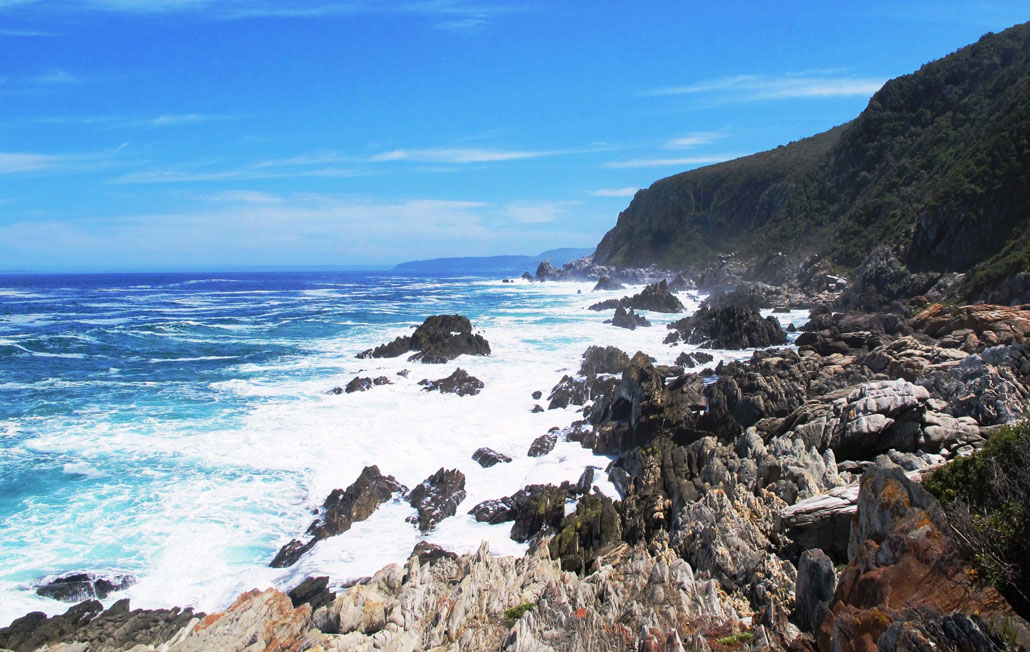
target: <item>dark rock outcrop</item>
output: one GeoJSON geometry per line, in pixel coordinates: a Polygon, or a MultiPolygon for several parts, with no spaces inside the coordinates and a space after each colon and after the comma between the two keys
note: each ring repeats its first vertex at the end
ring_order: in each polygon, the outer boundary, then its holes
{"type": "Polygon", "coordinates": [[[669,290],[667,281],[663,279],[659,282],[648,285],[639,293],[630,297],[624,297],[620,299],[611,299],[596,303],[590,306],[590,310],[600,311],[615,308],[622,308],[670,313],[682,312],[684,307],[681,301],[673,294],[669,290]]]}
{"type": "Polygon", "coordinates": [[[436,561],[448,559],[457,559],[457,554],[447,550],[438,545],[429,543],[425,541],[419,541],[414,547],[409,557],[415,557],[419,560],[420,564],[425,565],[436,561]]]}
{"type": "Polygon", "coordinates": [[[575,511],[563,519],[557,533],[549,543],[551,557],[560,560],[562,568],[583,574],[592,566],[597,557],[621,539],[621,528],[619,515],[611,499],[600,494],[588,494],[579,499],[575,511]]]}
{"type": "Polygon", "coordinates": [[[532,443],[527,453],[528,457],[540,457],[549,454],[553,449],[557,441],[557,435],[553,433],[547,433],[536,438],[532,443]]]}
{"type": "Polygon", "coordinates": [[[461,355],[489,355],[491,351],[488,341],[481,335],[473,333],[471,324],[467,317],[459,315],[439,315],[429,317],[409,336],[399,337],[392,342],[370,349],[358,354],[357,358],[378,358],[397,357],[406,353],[415,352],[408,360],[426,363],[441,364],[451,361],[461,355]]]}
{"type": "Polygon", "coordinates": [[[762,318],[756,308],[732,304],[711,305],[705,302],[692,317],[679,320],[670,324],[669,328],[677,331],[685,342],[707,348],[730,349],[740,349],[765,347],[787,343],[787,338],[778,321],[774,317],[762,318]]]}
{"type": "Polygon", "coordinates": [[[125,574],[111,575],[100,575],[92,573],[71,573],[59,577],[43,584],[35,590],[38,595],[66,602],[79,602],[83,600],[96,599],[102,600],[106,598],[112,593],[125,589],[134,584],[137,580],[134,576],[125,574]]]}
{"type": "Polygon", "coordinates": [[[621,372],[629,362],[629,356],[617,347],[611,346],[602,347],[591,345],[583,354],[580,369],[580,375],[587,376],[602,374],[616,374],[621,372]]]}
{"type": "Polygon", "coordinates": [[[422,532],[429,532],[442,520],[455,514],[458,506],[466,498],[464,474],[459,470],[442,468],[411,490],[407,497],[408,502],[417,510],[417,516],[408,517],[409,522],[416,523],[422,532]]]}
{"type": "Polygon", "coordinates": [[[434,380],[423,379],[418,383],[424,387],[423,391],[439,391],[443,393],[451,393],[460,396],[477,395],[484,386],[483,382],[467,373],[464,369],[457,368],[451,375],[445,378],[434,380]]]}
{"type": "Polygon", "coordinates": [[[625,286],[612,279],[608,276],[601,276],[593,288],[593,291],[612,291],[625,289],[625,286]]]}
{"type": "Polygon", "coordinates": [[[380,505],[398,494],[405,494],[408,490],[392,476],[383,476],[376,465],[365,467],[355,482],[346,489],[335,489],[324,501],[320,515],[309,527],[306,532],[311,537],[306,543],[296,539],[283,546],[269,565],[274,568],[281,568],[291,566],[320,540],[346,532],[356,522],[367,519],[380,505]]]}
{"type": "Polygon", "coordinates": [[[336,594],[328,589],[329,579],[326,575],[316,577],[308,577],[287,593],[294,608],[298,607],[303,604],[309,605],[312,611],[329,604],[335,599],[336,594]]]}
{"type": "Polygon", "coordinates": [[[632,308],[627,310],[621,306],[616,308],[613,318],[609,322],[614,326],[634,330],[638,327],[650,327],[651,325],[649,321],[641,315],[636,314],[632,308]]]}
{"type": "Polygon", "coordinates": [[[500,463],[508,463],[512,461],[510,457],[486,447],[476,449],[471,458],[485,468],[488,468],[500,463]]]}
{"type": "Polygon", "coordinates": [[[796,613],[798,624],[803,631],[810,632],[823,622],[828,605],[833,598],[836,587],[836,574],[832,560],[819,549],[810,549],[802,553],[798,567],[798,574],[796,588],[796,613]]]}
{"type": "Polygon", "coordinates": [[[126,650],[138,645],[158,646],[168,641],[195,618],[204,618],[204,613],[195,613],[190,609],[129,610],[129,600],[123,598],[105,610],[98,600],[88,600],[75,605],[63,614],[49,617],[41,612],[33,612],[15,620],[8,627],[0,628],[0,649],[9,649],[18,652],[35,650],[45,645],[75,641],[91,649],[126,650]]]}

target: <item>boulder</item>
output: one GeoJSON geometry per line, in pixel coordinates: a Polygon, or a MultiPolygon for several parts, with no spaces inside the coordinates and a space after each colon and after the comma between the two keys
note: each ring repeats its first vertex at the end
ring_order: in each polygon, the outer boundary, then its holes
{"type": "Polygon", "coordinates": [[[591,345],[582,355],[582,361],[579,372],[583,376],[587,376],[603,374],[619,374],[629,362],[629,356],[617,347],[611,346],[603,347],[591,345]]]}
{"type": "Polygon", "coordinates": [[[363,377],[354,377],[346,386],[344,390],[347,393],[361,392],[369,390],[373,387],[373,381],[371,378],[363,377]]]}
{"type": "Polygon", "coordinates": [[[573,513],[566,516],[559,526],[557,534],[549,542],[550,554],[552,558],[559,559],[563,570],[568,570],[583,574],[587,572],[601,553],[621,539],[621,531],[619,515],[611,499],[600,494],[588,494],[581,497],[573,513]]]}
{"type": "Polygon", "coordinates": [[[465,485],[465,475],[458,470],[441,468],[409,492],[406,500],[417,510],[417,516],[409,517],[408,522],[416,523],[422,532],[428,532],[444,519],[455,514],[458,506],[466,498],[465,485]]]}
{"type": "Polygon", "coordinates": [[[423,386],[423,391],[439,391],[442,393],[451,393],[460,396],[477,395],[484,386],[482,381],[472,376],[468,372],[458,367],[452,374],[445,378],[434,380],[422,379],[418,384],[423,386]]]}
{"type": "Polygon", "coordinates": [[[795,598],[797,623],[803,631],[810,632],[822,623],[836,588],[836,574],[833,562],[821,549],[808,549],[802,553],[798,567],[795,598]]]}
{"type": "Polygon", "coordinates": [[[608,276],[601,276],[593,288],[593,291],[607,291],[622,290],[626,287],[612,279],[608,276]]]}
{"type": "Polygon", "coordinates": [[[500,463],[507,463],[511,462],[511,458],[503,454],[486,447],[476,449],[471,458],[485,468],[488,468],[500,463]]]}
{"type": "Polygon", "coordinates": [[[409,336],[399,337],[389,344],[385,344],[358,354],[357,358],[374,358],[397,357],[409,352],[414,352],[408,361],[419,361],[424,363],[443,364],[464,354],[471,355],[489,355],[491,351],[488,341],[480,335],[473,333],[471,324],[467,317],[459,315],[436,315],[428,318],[409,336]]]}
{"type": "Polygon", "coordinates": [[[957,331],[965,331],[974,335],[979,343],[979,349],[992,346],[1020,343],[1030,339],[1030,306],[1020,306],[1012,307],[982,304],[957,307],[946,307],[941,304],[932,304],[913,318],[910,323],[913,328],[937,339],[943,338],[957,331]]]}
{"type": "Polygon", "coordinates": [[[447,559],[456,559],[458,555],[439,546],[425,541],[419,541],[414,547],[409,557],[416,557],[421,565],[423,566],[436,561],[447,559]]]}
{"type": "Polygon", "coordinates": [[[536,438],[532,443],[527,453],[528,457],[540,457],[549,454],[553,449],[557,441],[557,435],[553,433],[547,433],[536,438]]]}
{"type": "Polygon", "coordinates": [[[616,308],[613,318],[609,322],[614,326],[634,330],[638,327],[650,327],[651,325],[649,321],[641,315],[636,314],[632,308],[627,310],[621,306],[616,308]]]}
{"type": "Polygon", "coordinates": [[[631,308],[656,312],[671,313],[683,312],[684,307],[681,301],[669,290],[667,281],[663,279],[657,283],[646,286],[640,293],[629,298],[626,305],[631,308]]]}

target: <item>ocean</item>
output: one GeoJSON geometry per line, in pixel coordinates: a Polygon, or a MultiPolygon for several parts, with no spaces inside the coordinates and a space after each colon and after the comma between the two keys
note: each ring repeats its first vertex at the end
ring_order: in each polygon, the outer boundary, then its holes
{"type": "MultiPolygon", "coordinates": [[[[690,346],[663,344],[667,323],[684,315],[647,314],[654,326],[630,331],[602,324],[610,315],[585,309],[593,302],[638,291],[594,293],[586,282],[504,283],[498,278],[431,278],[355,272],[291,273],[63,275],[0,276],[0,627],[32,610],[61,613],[71,605],[35,595],[40,582],[72,571],[133,575],[137,582],[104,602],[130,597],[133,608],[189,606],[208,612],[227,607],[243,590],[273,586],[287,590],[309,575],[329,575],[336,586],[405,559],[422,535],[405,518],[414,512],[405,502],[391,502],[344,534],[321,542],[292,568],[274,570],[267,565],[281,545],[302,535],[330,490],[349,486],[369,463],[411,488],[441,467],[460,469],[466,476],[467,497],[457,513],[423,538],[457,552],[474,551],[484,539],[497,554],[521,554],[526,547],[507,538],[511,526],[477,524],[466,512],[480,501],[509,495],[528,483],[575,482],[587,466],[596,467],[595,485],[617,498],[604,470],[611,460],[563,440],[544,458],[525,455],[534,438],[581,418],[576,407],[533,413],[564,373],[574,374],[588,345],[614,345],[631,354],[641,349],[667,365],[690,346]],[[490,357],[461,357],[445,366],[410,363],[405,358],[365,360],[355,354],[406,333],[431,314],[465,314],[493,348],[490,357]],[[418,380],[443,378],[460,366],[486,383],[480,395],[463,397],[423,391],[418,380]],[[352,395],[328,393],[357,376],[388,376],[393,383],[352,395]],[[514,461],[483,470],[470,457],[482,445],[510,455],[514,461]]],[[[751,351],[713,351],[716,361],[748,358],[751,351]]],[[[804,322],[803,312],[776,315],[784,325],[804,322]]],[[[701,296],[680,293],[689,311],[697,308],[701,296]]]]}

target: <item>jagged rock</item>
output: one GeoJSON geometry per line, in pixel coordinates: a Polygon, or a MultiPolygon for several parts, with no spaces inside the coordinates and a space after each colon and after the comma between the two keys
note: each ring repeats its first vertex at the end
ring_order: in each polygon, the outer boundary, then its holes
{"type": "Polygon", "coordinates": [[[376,573],[368,583],[351,588],[312,620],[331,635],[335,649],[369,650],[375,641],[376,649],[559,650],[574,652],[637,649],[639,632],[653,626],[667,633],[683,626],[714,641],[738,616],[725,602],[714,582],[696,578],[690,566],[663,547],[650,553],[643,547],[631,549],[624,545],[599,558],[596,571],[584,577],[560,570],[559,561],[550,559],[548,545],[533,546],[524,558],[494,557],[485,542],[475,554],[437,561],[426,567],[413,557],[404,568],[393,564],[376,573]],[[505,609],[528,604],[533,608],[513,622],[504,620],[505,609]]]}
{"type": "Polygon", "coordinates": [[[851,309],[860,309],[872,312],[882,309],[892,302],[909,299],[916,296],[925,294],[940,278],[940,274],[916,274],[909,271],[888,246],[881,246],[873,250],[854,272],[851,284],[838,300],[839,306],[851,309]]]}
{"type": "Polygon", "coordinates": [[[169,652],[202,652],[212,650],[231,652],[242,652],[258,649],[264,650],[271,649],[287,652],[298,652],[326,642],[325,635],[308,627],[312,608],[305,603],[294,609],[289,597],[280,591],[269,589],[263,592],[253,590],[243,594],[224,612],[209,616],[200,621],[190,633],[169,647],[169,652]]]}
{"type": "Polygon", "coordinates": [[[344,390],[347,393],[361,392],[369,390],[373,387],[373,382],[371,378],[363,377],[354,377],[346,386],[344,390]]]}
{"type": "Polygon", "coordinates": [[[38,595],[66,602],[79,602],[84,600],[95,599],[103,600],[112,593],[127,588],[136,583],[136,577],[127,574],[107,575],[99,575],[92,573],[71,573],[46,582],[35,589],[38,595]]]}
{"type": "Polygon", "coordinates": [[[610,322],[614,326],[634,330],[638,327],[650,327],[651,325],[649,321],[641,315],[636,314],[632,308],[628,310],[619,305],[616,309],[613,317],[610,322]]]}
{"type": "Polygon", "coordinates": [[[614,346],[601,347],[592,345],[586,349],[582,356],[582,361],[579,373],[583,376],[587,376],[603,374],[620,374],[629,362],[629,357],[626,353],[614,346]]]}
{"type": "Polygon", "coordinates": [[[617,308],[643,310],[671,313],[682,312],[684,307],[678,298],[669,291],[667,281],[663,279],[659,282],[647,286],[639,293],[631,297],[624,297],[620,299],[612,299],[596,303],[588,308],[597,311],[617,308]]]}
{"type": "Polygon", "coordinates": [[[466,498],[465,485],[465,475],[458,470],[441,468],[409,492],[407,500],[417,511],[417,516],[409,517],[409,522],[416,523],[422,532],[428,532],[444,519],[455,514],[458,506],[466,498]]]}
{"type": "Polygon", "coordinates": [[[507,463],[511,462],[511,458],[503,454],[486,447],[483,447],[476,450],[472,455],[472,459],[480,464],[483,468],[488,468],[500,463],[507,463]]]}
{"type": "Polygon", "coordinates": [[[303,604],[307,604],[313,611],[332,602],[337,595],[328,589],[329,578],[325,576],[308,577],[287,593],[293,607],[298,607],[303,604]]]}
{"type": "Polygon", "coordinates": [[[756,306],[749,305],[735,295],[712,302],[707,300],[692,316],[670,323],[669,328],[678,331],[683,341],[707,348],[728,349],[737,349],[767,347],[788,342],[778,320],[772,317],[762,319],[756,306]]]}
{"type": "Polygon", "coordinates": [[[374,358],[397,357],[409,352],[415,352],[408,360],[426,363],[443,364],[461,355],[489,355],[491,351],[488,341],[480,335],[473,333],[471,324],[467,317],[459,315],[436,315],[428,318],[409,336],[399,337],[392,342],[360,353],[357,358],[374,358]]]}
{"type": "Polygon", "coordinates": [[[557,436],[552,433],[547,433],[536,438],[532,443],[527,453],[528,457],[540,457],[546,455],[552,451],[557,441],[557,436]]]}
{"type": "Polygon", "coordinates": [[[538,400],[543,397],[542,396],[542,392],[539,390],[534,390],[536,391],[532,392],[531,396],[534,400],[538,400]]]}
{"type": "Polygon", "coordinates": [[[696,288],[696,283],[681,272],[668,282],[668,290],[671,292],[682,292],[696,288]]]}
{"type": "Polygon", "coordinates": [[[552,265],[548,260],[543,260],[538,266],[535,276],[535,280],[542,281],[551,279],[557,276],[560,270],[552,265]]]}
{"type": "Polygon", "coordinates": [[[816,630],[820,650],[865,651],[872,642],[897,640],[909,628],[914,609],[933,621],[956,610],[978,614],[986,618],[1008,620],[1018,641],[1030,642],[1030,628],[1017,616],[994,588],[976,580],[974,574],[944,533],[947,527],[940,509],[933,497],[898,470],[873,466],[863,475],[849,545],[849,563],[841,575],[827,615],[816,630]],[[882,638],[895,623],[904,623],[882,638]]]}
{"type": "Polygon", "coordinates": [[[833,562],[821,549],[807,549],[801,556],[797,571],[797,580],[795,596],[798,625],[804,631],[809,632],[822,623],[836,588],[836,574],[833,562]]]}
{"type": "Polygon", "coordinates": [[[531,410],[532,413],[541,413],[545,411],[543,407],[538,404],[535,404],[531,410]]]}
{"type": "Polygon", "coordinates": [[[608,276],[601,276],[591,291],[612,291],[625,289],[625,286],[613,280],[608,276]]]}
{"type": "Polygon", "coordinates": [[[593,485],[594,473],[594,467],[587,466],[578,480],[575,486],[575,491],[577,494],[584,495],[590,492],[593,485]]]}
{"type": "Polygon", "coordinates": [[[681,301],[670,292],[667,280],[663,279],[657,283],[646,286],[640,293],[629,298],[627,306],[639,310],[646,310],[655,312],[674,313],[683,311],[684,307],[681,301]]]}
{"type": "Polygon", "coordinates": [[[284,568],[292,565],[305,553],[313,547],[317,541],[346,532],[354,523],[367,519],[381,504],[391,499],[394,495],[407,493],[407,488],[397,482],[393,476],[383,476],[376,465],[365,467],[355,482],[346,489],[334,489],[323,503],[320,516],[311,523],[306,532],[312,538],[306,543],[296,539],[283,546],[269,565],[274,568],[284,568]]]}
{"type": "Polygon", "coordinates": [[[423,391],[439,391],[442,393],[451,393],[459,396],[476,395],[484,388],[484,383],[461,368],[457,368],[451,375],[445,378],[434,380],[422,379],[418,384],[423,386],[423,391]]]}
{"type": "Polygon", "coordinates": [[[43,612],[33,612],[15,620],[7,627],[0,628],[0,648],[18,651],[37,649],[45,645],[56,648],[58,643],[75,641],[91,649],[106,650],[126,650],[138,645],[155,647],[166,643],[204,617],[203,613],[194,614],[192,609],[130,610],[128,599],[116,601],[107,611],[98,600],[84,601],[68,609],[64,614],[48,617],[43,612]]]}
{"type": "Polygon", "coordinates": [[[956,417],[971,417],[984,426],[1016,421],[1030,414],[1030,355],[1027,341],[1019,344],[1003,345],[986,349],[981,353],[965,357],[958,364],[930,370],[917,382],[936,396],[945,400],[952,415],[956,417]]]}

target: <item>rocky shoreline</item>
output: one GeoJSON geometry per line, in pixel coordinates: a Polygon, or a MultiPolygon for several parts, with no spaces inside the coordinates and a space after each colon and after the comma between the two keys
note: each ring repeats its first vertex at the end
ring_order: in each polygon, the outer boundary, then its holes
{"type": "MultiPolygon", "coordinates": [[[[544,262],[531,280],[595,279],[598,292],[620,292],[619,282],[650,284],[638,295],[608,300],[600,310],[677,312],[684,309],[673,292],[698,291],[711,295],[699,311],[671,324],[665,346],[756,349],[750,359],[709,367],[704,351],[683,352],[675,366],[656,365],[647,353],[590,346],[577,374],[561,377],[544,402],[548,409],[577,406],[583,419],[527,443],[529,455],[548,455],[560,437],[611,458],[607,471],[620,494],[617,501],[594,489],[591,467],[576,484],[532,485],[474,506],[468,514],[482,523],[511,523],[511,538],[531,543],[524,558],[493,557],[486,546],[462,556],[421,543],[409,558],[334,594],[323,578],[310,578],[287,594],[273,589],[243,593],[227,611],[209,616],[186,610],[131,610],[124,599],[106,610],[93,598],[56,617],[29,614],[0,630],[0,649],[97,650],[741,650],[1006,649],[1030,645],[1030,626],[998,590],[977,580],[969,560],[954,546],[942,508],[919,484],[931,471],[980,448],[998,427],[1030,416],[1030,306],[943,305],[949,280],[899,278],[887,254],[875,252],[850,281],[803,265],[776,277],[776,287],[752,281],[731,261],[692,274],[597,267],[584,258],[557,270],[544,262]],[[762,319],[759,310],[802,306],[811,312],[792,347],[776,320],[762,319]]],[[[462,471],[442,468],[410,490],[370,465],[352,485],[329,495],[305,536],[284,545],[270,565],[290,566],[322,539],[341,535],[388,500],[406,500],[418,511],[412,523],[424,533],[457,514],[465,493],[462,471]]],[[[412,362],[444,364],[464,355],[488,355],[491,347],[464,316],[433,316],[411,334],[360,354],[360,358],[407,355],[412,362]]],[[[424,388],[473,396],[483,384],[460,369],[424,388]]],[[[503,472],[506,455],[470,445],[468,461],[503,472]]],[[[390,380],[357,377],[343,392],[366,391],[390,380]]]]}

